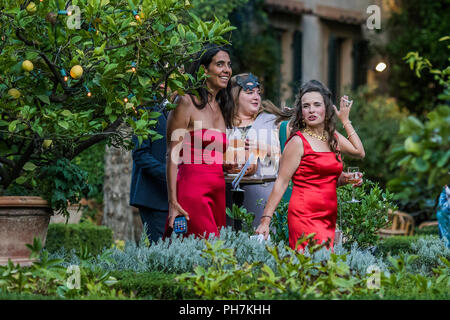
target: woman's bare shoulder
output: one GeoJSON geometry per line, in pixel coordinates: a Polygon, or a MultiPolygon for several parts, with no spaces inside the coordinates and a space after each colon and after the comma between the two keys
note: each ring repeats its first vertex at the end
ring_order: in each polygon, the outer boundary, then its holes
{"type": "Polygon", "coordinates": [[[194,112],[194,104],[190,96],[191,95],[185,94],[187,95],[178,95],[174,100],[175,105],[176,103],[176,108],[175,108],[173,113],[184,117],[185,116],[192,113],[193,110],[194,112]]]}
{"type": "Polygon", "coordinates": [[[181,107],[185,108],[194,106],[193,100],[189,94],[185,94],[187,95],[178,95],[175,99],[174,103],[178,104],[177,105],[177,107],[181,106],[181,107]]]}
{"type": "Polygon", "coordinates": [[[294,146],[303,146],[303,142],[299,135],[295,134],[292,138],[291,137],[286,145],[286,147],[290,144],[294,146]]]}

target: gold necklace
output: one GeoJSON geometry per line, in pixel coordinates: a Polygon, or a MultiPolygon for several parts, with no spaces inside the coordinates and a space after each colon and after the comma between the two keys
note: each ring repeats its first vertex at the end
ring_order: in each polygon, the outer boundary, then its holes
{"type": "Polygon", "coordinates": [[[320,136],[314,133],[311,129],[307,128],[305,128],[304,130],[304,134],[305,133],[311,136],[312,137],[313,137],[325,142],[326,140],[327,142],[327,139],[325,131],[324,130],[321,136],[320,136]]]}

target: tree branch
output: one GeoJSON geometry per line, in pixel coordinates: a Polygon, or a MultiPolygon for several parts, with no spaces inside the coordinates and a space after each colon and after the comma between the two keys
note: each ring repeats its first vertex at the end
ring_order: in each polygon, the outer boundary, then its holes
{"type": "Polygon", "coordinates": [[[13,167],[14,167],[14,163],[13,161],[8,159],[4,157],[0,157],[0,163],[2,163],[8,166],[13,167]]]}
{"type": "Polygon", "coordinates": [[[79,144],[75,149],[69,156],[70,161],[72,159],[78,155],[83,151],[95,144],[105,139],[110,135],[115,133],[119,126],[122,124],[123,120],[121,117],[114,122],[109,125],[103,132],[102,134],[97,135],[93,136],[87,140],[79,144]]]}
{"type": "Polygon", "coordinates": [[[23,155],[21,157],[12,167],[11,174],[12,175],[4,177],[3,176],[4,180],[2,178],[2,184],[5,188],[6,189],[14,180],[20,176],[22,169],[26,162],[28,162],[32,155],[34,151],[34,142],[36,141],[32,140],[29,145],[27,149],[23,155]]]}

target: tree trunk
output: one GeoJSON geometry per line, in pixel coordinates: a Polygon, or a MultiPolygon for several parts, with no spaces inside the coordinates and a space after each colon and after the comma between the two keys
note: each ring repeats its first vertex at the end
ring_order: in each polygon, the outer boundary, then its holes
{"type": "Polygon", "coordinates": [[[107,226],[113,230],[114,239],[127,240],[136,240],[136,236],[135,223],[133,217],[133,208],[129,204],[129,197],[132,166],[132,161],[131,152],[113,147],[106,146],[105,159],[104,198],[103,221],[103,225],[107,226]]]}

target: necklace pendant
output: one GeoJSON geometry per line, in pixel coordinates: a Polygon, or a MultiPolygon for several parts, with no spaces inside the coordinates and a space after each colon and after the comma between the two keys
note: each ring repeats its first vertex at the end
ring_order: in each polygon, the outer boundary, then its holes
{"type": "Polygon", "coordinates": [[[312,137],[313,137],[320,140],[325,142],[327,141],[326,134],[324,133],[320,136],[311,131],[310,129],[306,128],[305,128],[304,132],[311,136],[312,137]]]}

